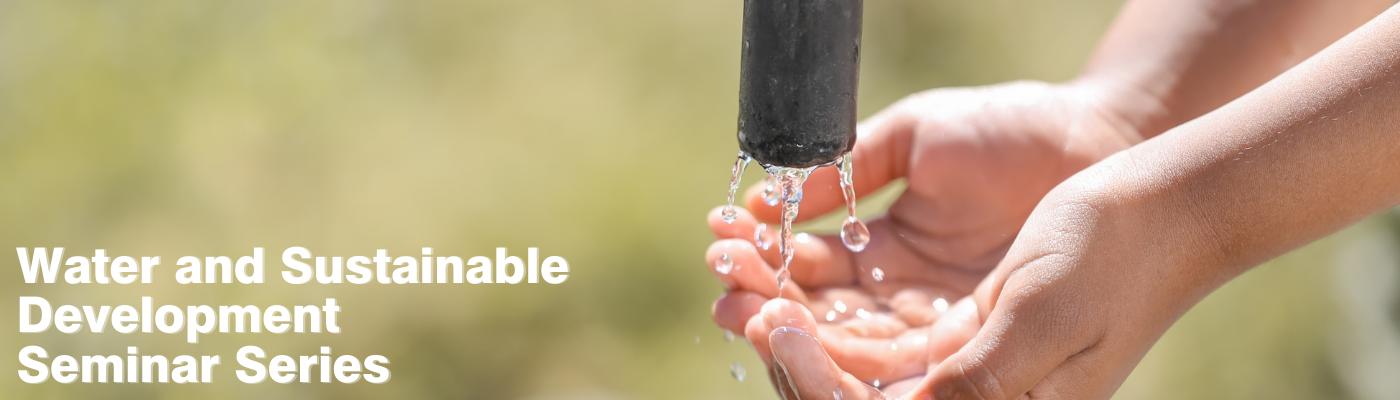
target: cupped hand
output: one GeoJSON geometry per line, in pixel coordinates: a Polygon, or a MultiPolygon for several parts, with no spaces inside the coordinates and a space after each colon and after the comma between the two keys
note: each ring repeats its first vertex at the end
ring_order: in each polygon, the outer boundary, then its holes
{"type": "Polygon", "coordinates": [[[1234,275],[1222,266],[1221,245],[1200,222],[1212,218],[1197,213],[1199,197],[1162,193],[1170,184],[1139,179],[1144,173],[1131,156],[1129,150],[1080,173],[1051,192],[1035,210],[1006,257],[972,295],[983,326],[973,339],[935,368],[914,391],[924,397],[939,399],[1108,399],[1160,336],[1195,303],[1234,275]]]}
{"type": "MultiPolygon", "coordinates": [[[[892,383],[921,376],[928,370],[932,354],[936,352],[938,361],[952,353],[976,331],[975,326],[964,330],[952,346],[939,344],[947,342],[947,334],[932,336],[934,321],[960,321],[962,327],[976,318],[945,318],[945,312],[951,312],[947,290],[933,285],[891,279],[863,284],[802,286],[803,278],[794,277],[797,283],[784,285],[780,296],[774,267],[765,260],[761,250],[748,239],[734,238],[732,234],[752,231],[757,222],[745,210],[738,210],[738,218],[732,223],[723,222],[719,207],[711,213],[711,225],[722,239],[713,244],[707,254],[711,270],[726,286],[728,292],[716,302],[713,310],[717,323],[725,329],[743,333],[771,370],[775,354],[769,351],[767,338],[774,328],[802,321],[798,327],[828,345],[821,355],[858,380],[874,386],[887,387],[892,383]],[[776,301],[793,306],[774,310],[769,310],[776,301]]],[[[813,268],[817,265],[828,264],[832,246],[840,246],[839,239],[804,234],[794,241],[796,253],[791,267],[795,270],[813,268]]]]}
{"type": "MultiPolygon", "coordinates": [[[[956,298],[966,294],[999,262],[1029,214],[1042,197],[1063,180],[1086,167],[1139,141],[1136,133],[1099,102],[1103,85],[1088,81],[1064,84],[1023,81],[984,87],[936,89],[909,96],[863,122],[858,129],[859,137],[852,152],[854,190],[858,198],[903,178],[908,186],[882,217],[869,222],[871,241],[864,251],[857,253],[838,245],[830,247],[829,262],[806,264],[792,271],[798,282],[811,287],[872,283],[876,267],[889,279],[947,288],[956,298]]],[[[837,167],[817,168],[806,183],[797,223],[845,208],[837,167]]],[[[746,192],[745,203],[757,220],[777,227],[780,208],[764,204],[761,183],[746,192]]],[[[778,262],[776,245],[762,254],[774,266],[778,262]]],[[[741,230],[728,237],[751,238],[753,231],[741,230]]]]}
{"type": "MultiPolygon", "coordinates": [[[[1100,107],[1091,85],[1018,82],[988,87],[934,90],[908,97],[864,122],[853,154],[855,191],[860,197],[904,177],[909,186],[890,208],[888,215],[870,222],[871,242],[862,253],[848,251],[835,236],[798,236],[791,268],[793,281],[780,296],[773,267],[778,262],[777,245],[764,250],[753,246],[754,228],[760,221],[776,225],[779,210],[763,203],[761,186],[747,191],[746,202],[753,213],[740,212],[739,220],[726,224],[714,210],[709,225],[719,238],[707,255],[708,264],[731,290],[714,305],[714,318],[724,328],[744,332],[767,363],[775,354],[766,347],[773,328],[786,325],[765,323],[759,313],[767,300],[783,296],[805,306],[815,325],[791,329],[821,340],[824,353],[841,372],[869,384],[899,381],[919,376],[970,338],[978,318],[963,318],[949,333],[929,335],[949,302],[968,295],[1004,255],[1014,236],[1041,197],[1062,180],[1094,162],[1136,142],[1136,134],[1100,107]],[[726,253],[733,266],[717,268],[726,253]]],[[[814,172],[806,184],[799,222],[844,207],[836,169],[826,166],[814,172]]]]}
{"type": "MultiPolygon", "coordinates": [[[[839,340],[848,339],[829,333],[830,329],[817,322],[807,308],[793,301],[779,298],[765,303],[760,312],[749,325],[749,338],[768,362],[770,378],[782,398],[812,400],[846,400],[900,398],[917,398],[923,394],[917,390],[923,378],[918,375],[895,381],[871,382],[848,372],[846,367],[837,363],[827,350],[845,347],[839,340]],[[837,336],[834,344],[832,336],[837,336]]],[[[927,365],[935,365],[962,346],[979,328],[975,304],[968,298],[959,302],[930,327],[921,330],[926,344],[922,362],[927,365]]]]}

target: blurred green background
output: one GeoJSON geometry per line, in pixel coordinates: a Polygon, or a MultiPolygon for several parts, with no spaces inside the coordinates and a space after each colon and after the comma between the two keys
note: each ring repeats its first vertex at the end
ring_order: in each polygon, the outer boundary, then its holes
{"type": "MultiPolygon", "coordinates": [[[[0,247],[67,247],[69,255],[113,254],[163,257],[155,285],[23,285],[15,257],[4,255],[0,320],[16,321],[16,297],[36,294],[58,304],[139,304],[140,295],[154,296],[157,304],[316,304],[335,296],[342,307],[341,334],[210,334],[195,346],[167,334],[19,334],[12,324],[0,331],[0,356],[37,344],[54,354],[123,354],[130,344],[146,355],[222,355],[213,384],[24,384],[13,375],[0,379],[0,397],[18,399],[384,399],[775,399],[757,360],[743,342],[727,343],[709,320],[709,303],[723,291],[700,261],[710,239],[702,215],[722,201],[735,144],[741,1],[544,0],[540,1],[0,1],[0,247]],[[432,246],[436,255],[490,255],[497,246],[523,256],[526,246],[569,259],[573,272],[566,284],[501,286],[289,285],[280,280],[280,251],[301,245],[322,256],[372,255],[379,247],[404,256],[432,246]],[[394,378],[386,384],[241,384],[233,377],[235,349],[251,343],[273,354],[308,355],[330,345],[336,354],[387,355],[394,378]],[[246,256],[252,247],[268,248],[269,284],[177,285],[170,279],[178,256],[246,256]],[[729,376],[734,361],[750,370],[744,383],[729,376]]],[[[1346,373],[1349,325],[1377,311],[1347,309],[1339,276],[1372,283],[1367,271],[1341,276],[1332,265],[1394,256],[1391,224],[1379,219],[1280,259],[1228,285],[1186,316],[1149,355],[1118,395],[1130,399],[1227,398],[1309,399],[1369,396],[1346,373]]],[[[1016,79],[1066,80],[1074,75],[1121,4],[1117,1],[880,0],[867,2],[860,114],[867,115],[911,92],[933,87],[987,84],[1016,79]]],[[[866,214],[879,214],[879,199],[862,207],[866,214]]]]}

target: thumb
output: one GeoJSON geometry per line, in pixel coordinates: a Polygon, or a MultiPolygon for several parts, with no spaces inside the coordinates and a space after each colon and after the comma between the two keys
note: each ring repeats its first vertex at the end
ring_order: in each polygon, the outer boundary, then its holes
{"type": "Polygon", "coordinates": [[[850,374],[843,372],[825,351],[821,343],[814,337],[801,329],[784,326],[773,331],[769,337],[775,361],[772,367],[773,380],[781,396],[787,400],[852,400],[881,399],[885,398],[878,390],[865,384],[850,374]]]}
{"type": "Polygon", "coordinates": [[[1103,353],[1099,347],[1103,332],[1092,327],[1097,325],[1085,320],[1085,316],[1094,312],[1077,306],[1071,297],[1052,285],[1045,287],[1014,279],[1000,290],[980,290],[973,297],[983,297],[991,293],[1000,294],[996,299],[978,299],[977,304],[995,304],[990,312],[981,311],[987,318],[973,339],[931,371],[923,389],[935,399],[1015,399],[1031,393],[1033,398],[1080,398],[1097,397],[1080,391],[1097,386],[1088,383],[1103,381],[1116,372],[1100,371],[1103,353]]]}

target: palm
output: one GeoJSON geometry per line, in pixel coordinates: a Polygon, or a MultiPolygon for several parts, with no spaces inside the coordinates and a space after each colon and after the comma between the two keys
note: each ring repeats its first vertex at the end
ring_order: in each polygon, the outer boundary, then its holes
{"type": "MultiPolygon", "coordinates": [[[[781,296],[801,301],[815,318],[815,332],[836,364],[862,381],[886,383],[924,373],[929,365],[928,343],[947,340],[929,337],[929,326],[939,318],[938,298],[948,302],[966,296],[997,263],[1038,200],[1065,177],[1132,143],[1072,88],[1035,83],[1018,83],[982,88],[934,90],[911,96],[864,122],[854,155],[856,194],[864,195],[902,177],[909,185],[883,217],[870,222],[872,241],[862,253],[848,252],[834,236],[819,236],[796,244],[792,270],[795,284],[781,296]]],[[[728,329],[747,329],[751,340],[772,330],[751,323],[762,302],[779,295],[772,270],[779,260],[776,246],[762,251],[749,244],[758,221],[777,223],[778,209],[764,204],[757,187],[746,195],[752,213],[729,225],[712,215],[711,226],[721,241],[711,248],[711,266],[721,254],[729,254],[740,267],[721,277],[734,290],[716,303],[715,319],[728,329]]],[[[816,170],[805,186],[800,222],[844,207],[835,169],[828,167],[816,170]]]]}
{"type": "Polygon", "coordinates": [[[762,351],[764,338],[771,329],[757,317],[763,304],[773,298],[786,298],[799,302],[812,324],[812,333],[821,338],[829,354],[841,368],[861,381],[877,386],[898,389],[890,384],[923,374],[929,368],[931,344],[942,339],[930,337],[930,328],[958,297],[947,288],[891,276],[877,281],[872,277],[835,282],[822,282],[810,273],[822,268],[813,268],[829,259],[834,249],[841,248],[840,239],[830,236],[801,235],[795,241],[796,255],[792,264],[794,284],[785,285],[780,296],[775,271],[769,260],[776,261],[776,247],[761,250],[751,240],[756,220],[748,213],[740,210],[738,219],[731,223],[723,222],[716,209],[710,223],[722,239],[712,246],[707,256],[718,277],[732,290],[715,303],[715,316],[720,325],[730,330],[743,332],[762,351]]]}

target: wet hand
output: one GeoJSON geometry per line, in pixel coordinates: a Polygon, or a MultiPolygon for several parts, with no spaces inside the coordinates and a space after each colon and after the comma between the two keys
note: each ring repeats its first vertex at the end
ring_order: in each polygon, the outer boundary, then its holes
{"type": "MultiPolygon", "coordinates": [[[[801,319],[812,322],[803,328],[827,345],[822,355],[860,381],[879,386],[923,375],[932,364],[952,353],[972,336],[976,327],[966,328],[975,318],[945,318],[954,308],[942,287],[892,279],[862,283],[815,285],[807,274],[794,274],[792,284],[785,285],[780,296],[774,267],[765,260],[761,250],[747,238],[734,238],[734,234],[752,231],[757,222],[745,210],[738,210],[738,216],[732,224],[724,222],[717,207],[710,215],[711,225],[723,239],[712,245],[706,257],[712,271],[729,291],[714,304],[713,314],[720,327],[744,334],[766,363],[772,366],[772,353],[768,350],[766,338],[774,328],[783,324],[769,322],[801,319]],[[770,316],[769,321],[759,315],[769,301],[776,298],[799,309],[798,313],[789,308],[782,318],[770,316]],[[955,337],[936,327],[935,322],[947,319],[963,333],[955,337]]],[[[839,237],[804,235],[794,242],[796,252],[791,267],[794,271],[811,270],[817,265],[829,264],[833,246],[841,246],[839,237]]]]}
{"type": "Polygon", "coordinates": [[[1144,174],[1137,158],[1119,154],[1070,179],[1047,196],[1028,221],[1006,257],[972,295],[982,327],[975,337],[934,369],[914,391],[925,398],[946,399],[1082,399],[1109,398],[1155,342],[1187,309],[1243,269],[1219,267],[1239,253],[1239,247],[1221,246],[1215,232],[1201,223],[1217,217],[1201,217],[1196,201],[1206,196],[1184,196],[1164,190],[1161,182],[1131,183],[1144,174]]]}
{"type": "MultiPolygon", "coordinates": [[[[933,90],[909,97],[863,123],[853,157],[856,196],[865,195],[903,177],[909,186],[884,217],[870,222],[871,241],[863,252],[851,252],[834,236],[798,236],[791,268],[793,282],[780,295],[773,267],[779,260],[777,245],[762,250],[753,245],[755,226],[761,221],[777,226],[778,209],[763,202],[762,184],[749,190],[745,199],[753,214],[741,210],[736,221],[727,224],[716,209],[710,216],[710,226],[719,239],[708,251],[707,264],[731,290],[714,305],[714,319],[727,330],[743,330],[768,363],[767,337],[775,326],[757,322],[763,303],[779,296],[803,304],[816,322],[815,330],[805,330],[825,344],[823,356],[862,383],[888,383],[919,376],[943,357],[931,357],[931,344],[952,346],[942,356],[957,350],[972,334],[929,335],[951,301],[967,295],[1000,260],[1028,214],[1044,194],[1069,175],[1137,141],[1136,136],[1095,104],[1093,91],[1080,86],[1019,82],[989,87],[933,90]]],[[[814,218],[845,206],[835,167],[818,168],[807,182],[799,221],[814,218]]],[[[958,325],[964,328],[979,321],[971,317],[958,325]]]]}
{"type": "MultiPolygon", "coordinates": [[[[1054,84],[1026,81],[982,87],[937,89],[909,96],[863,122],[852,154],[854,191],[859,198],[903,177],[908,187],[889,208],[887,216],[869,222],[870,242],[863,252],[852,252],[839,245],[831,246],[825,263],[810,263],[791,272],[807,277],[804,286],[819,287],[836,284],[873,283],[876,268],[891,280],[922,283],[943,288],[957,298],[967,294],[998,263],[1036,204],[1047,192],[1074,173],[1139,141],[1136,133],[1099,103],[1101,85],[1088,83],[1054,84]]],[[[846,208],[836,166],[817,168],[806,182],[797,223],[846,208]]],[[[780,209],[763,202],[763,183],[747,191],[744,204],[759,221],[778,227],[780,209]]],[[[735,225],[719,237],[752,238],[750,227],[735,225]]],[[[778,265],[776,246],[762,253],[769,264],[778,265]]]]}
{"type": "MultiPolygon", "coordinates": [[[[823,400],[846,400],[900,398],[919,398],[920,392],[916,391],[923,379],[922,375],[916,375],[893,381],[873,382],[850,373],[850,363],[838,364],[831,354],[850,345],[851,341],[869,340],[831,332],[833,329],[817,322],[804,306],[786,299],[775,299],[766,303],[749,327],[749,338],[768,364],[769,375],[776,389],[784,399],[823,400]]],[[[926,366],[936,365],[967,342],[978,330],[976,308],[969,298],[956,304],[933,325],[919,330],[922,354],[911,354],[915,359],[903,361],[926,366]]]]}

